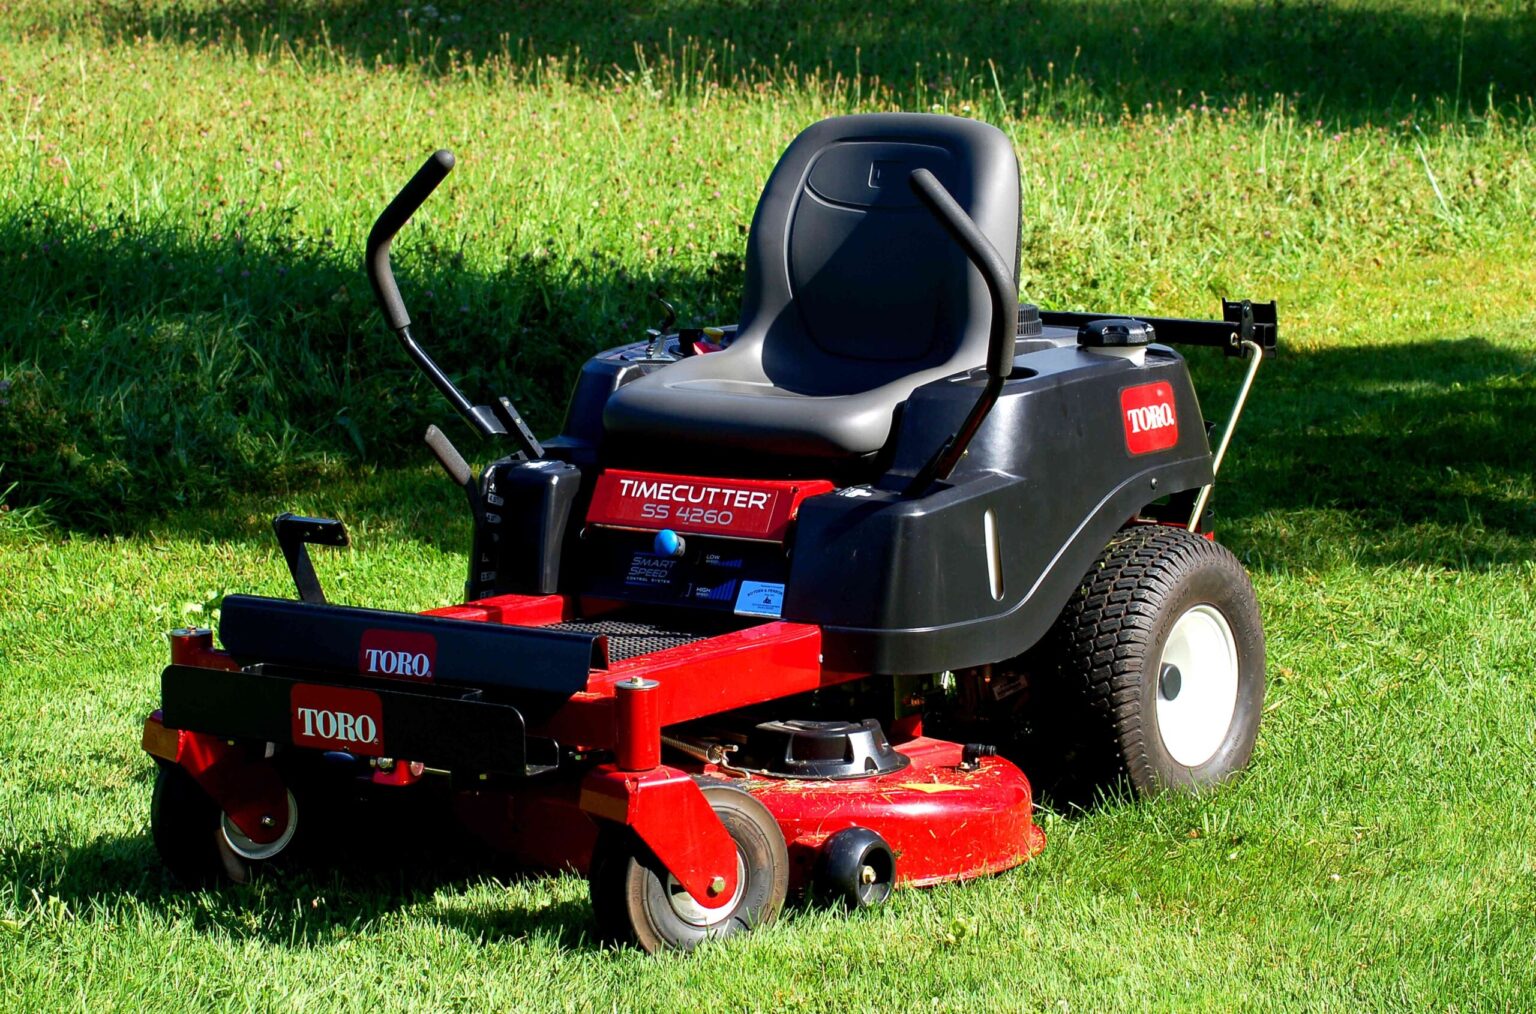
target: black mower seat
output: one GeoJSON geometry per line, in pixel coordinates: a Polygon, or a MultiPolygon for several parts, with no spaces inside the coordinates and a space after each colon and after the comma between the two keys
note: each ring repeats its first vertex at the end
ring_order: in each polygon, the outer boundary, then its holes
{"type": "Polygon", "coordinates": [[[1020,192],[1017,160],[1011,142],[995,127],[968,119],[926,114],[864,114],[827,119],[808,128],[792,142],[770,177],[756,211],[748,242],[745,291],[737,336],[726,350],[681,360],[619,388],[606,403],[603,423],[610,434],[745,450],[789,457],[845,457],[872,454],[887,443],[896,411],[917,386],[985,363],[990,305],[983,279],[910,188],[908,177],[919,166],[932,172],[1017,270],[1020,192]]]}

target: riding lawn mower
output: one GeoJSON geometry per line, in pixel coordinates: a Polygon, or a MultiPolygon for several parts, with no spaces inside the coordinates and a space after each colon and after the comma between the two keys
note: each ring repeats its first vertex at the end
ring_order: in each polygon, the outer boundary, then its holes
{"type": "Polygon", "coordinates": [[[1225,301],[1220,321],[1047,311],[1017,301],[1021,176],[1012,143],[988,124],[940,115],[874,114],[832,117],[801,132],[771,172],[750,229],[740,320],[731,326],[661,329],[592,357],[581,369],[560,435],[539,441],[506,397],[476,406],[418,343],[388,260],[392,239],[454,166],[448,151],[434,153],[374,223],[365,265],[385,320],[412,359],[474,431],[502,448],[478,475],[436,426],[425,441],[470,504],[472,535],[463,604],[412,614],[329,603],[308,549],[349,543],[339,520],[282,514],[273,523],[296,597],[225,596],[217,630],[177,629],[142,745],[157,763],[151,833],[166,867],[187,885],[244,880],[287,857],[312,821],[319,783],[381,793],[440,792],[465,824],[526,866],[585,873],[598,935],[652,950],[689,947],[772,920],[789,895],[860,907],[881,903],[894,890],[1000,874],[1042,849],[1032,783],[1055,794],[1213,786],[1248,763],[1263,705],[1265,655],[1259,609],[1242,565],[1212,538],[1210,491],[1259,363],[1276,350],[1275,304],[1225,301]],[[1247,362],[1240,395],[1214,452],[1180,346],[1214,348],[1247,362]]]}

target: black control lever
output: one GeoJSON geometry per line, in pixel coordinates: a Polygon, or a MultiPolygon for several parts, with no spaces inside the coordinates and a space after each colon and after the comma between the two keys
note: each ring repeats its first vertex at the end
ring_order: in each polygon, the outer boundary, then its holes
{"type": "Polygon", "coordinates": [[[918,472],[906,490],[906,495],[921,496],[934,481],[947,478],[1000,395],[1004,382],[1012,371],[1017,311],[1017,283],[1002,257],[991,242],[930,171],[919,168],[910,173],[909,183],[912,189],[961,248],[983,277],[992,304],[986,365],[987,381],[977,400],[956,432],[946,439],[935,454],[918,472]]]}
{"type": "Polygon", "coordinates": [[[455,160],[450,150],[442,149],[432,154],[377,218],[367,240],[365,262],[369,278],[387,325],[397,333],[410,326],[411,321],[393,276],[389,258],[390,247],[393,239],[436,188],[454,168],[455,160]]]}
{"type": "Polygon", "coordinates": [[[473,405],[416,340],[410,332],[411,321],[393,275],[389,255],[392,240],[453,168],[456,160],[451,152],[443,148],[433,153],[378,217],[371,230],[366,244],[365,263],[367,274],[386,323],[396,335],[412,360],[460,415],[478,432],[487,437],[510,435],[529,458],[543,458],[543,450],[516,412],[507,405],[505,414],[492,407],[473,405]]]}

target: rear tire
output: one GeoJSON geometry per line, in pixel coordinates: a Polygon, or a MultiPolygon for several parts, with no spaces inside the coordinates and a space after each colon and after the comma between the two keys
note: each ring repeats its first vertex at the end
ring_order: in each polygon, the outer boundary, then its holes
{"type": "Polygon", "coordinates": [[[1259,610],[1250,580],[1239,561],[1224,547],[1180,528],[1146,526],[1123,531],[1107,546],[1031,659],[1040,743],[1037,748],[1045,793],[1070,802],[1083,802],[1122,783],[1144,797],[1168,788],[1189,789],[1220,783],[1244,767],[1252,754],[1262,711],[1265,680],[1265,646],[1259,610]]]}
{"type": "Polygon", "coordinates": [[[630,828],[615,824],[605,825],[599,835],[589,873],[590,894],[599,936],[604,940],[637,946],[650,953],[666,949],[690,950],[704,939],[719,939],[774,921],[787,893],[789,860],[783,835],[773,817],[759,801],[744,791],[724,784],[703,786],[702,790],[738,848],[738,898],[717,911],[699,907],[630,828]]]}

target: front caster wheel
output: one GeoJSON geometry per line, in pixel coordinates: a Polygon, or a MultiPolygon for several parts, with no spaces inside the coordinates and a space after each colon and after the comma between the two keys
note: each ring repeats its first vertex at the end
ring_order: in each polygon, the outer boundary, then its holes
{"type": "Polygon", "coordinates": [[[1168,788],[1191,788],[1218,783],[1240,770],[1251,756],[1262,711],[1265,679],[1265,647],[1259,612],[1251,583],[1238,560],[1222,546],[1181,529],[1148,526],[1121,532],[1101,554],[1036,654],[1039,692],[1049,741],[1042,759],[1054,777],[1042,784],[1057,796],[1079,801],[1121,780],[1142,796],[1168,788]]]}
{"type": "Polygon", "coordinates": [[[242,833],[212,799],[183,768],[164,764],[158,766],[151,806],[151,833],[161,860],[179,882],[193,888],[215,886],[221,883],[249,883],[263,867],[289,851],[298,827],[298,808],[292,792],[287,792],[287,824],[282,834],[271,843],[257,843],[242,833]]]}
{"type": "Polygon", "coordinates": [[[786,843],[777,824],[764,805],[742,790],[723,784],[702,786],[703,792],[738,848],[738,888],[731,901],[718,909],[707,909],[697,903],[630,829],[619,825],[604,826],[595,848],[589,875],[590,896],[599,935],[606,940],[635,945],[651,953],[666,949],[689,950],[705,939],[721,938],[773,921],[786,897],[789,865],[786,843]]]}

